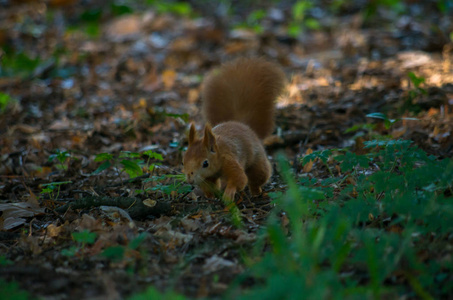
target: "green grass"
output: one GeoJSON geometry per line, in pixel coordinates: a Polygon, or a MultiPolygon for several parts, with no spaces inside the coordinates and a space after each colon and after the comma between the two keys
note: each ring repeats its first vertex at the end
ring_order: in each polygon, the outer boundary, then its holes
{"type": "MultiPolygon", "coordinates": [[[[453,216],[452,188],[453,174],[453,159],[437,160],[411,145],[409,141],[368,141],[369,154],[357,155],[344,150],[340,152],[330,151],[326,167],[340,166],[341,173],[336,177],[322,179],[302,177],[297,181],[283,158],[279,161],[288,189],[286,193],[274,196],[277,204],[263,233],[261,242],[250,262],[259,259],[241,278],[252,278],[256,283],[244,293],[237,287],[232,289],[231,294],[241,299],[296,299],[298,295],[304,295],[304,299],[359,299],[370,298],[374,299],[402,297],[428,299],[444,298],[453,293],[453,286],[447,283],[452,279],[453,264],[448,260],[453,216]],[[282,212],[289,221],[287,228],[282,225],[282,212]],[[271,250],[263,252],[264,248],[271,250]]],[[[314,153],[306,161],[318,156],[321,161],[325,152],[314,153]]]]}
{"type": "MultiPolygon", "coordinates": [[[[287,186],[286,192],[271,194],[276,204],[252,252],[243,258],[248,268],[231,285],[224,298],[229,299],[298,299],[303,294],[305,299],[394,299],[401,298],[434,299],[447,298],[453,294],[452,278],[451,243],[453,212],[453,159],[440,160],[411,145],[411,141],[395,140],[365,142],[368,153],[359,155],[344,149],[334,149],[316,152],[305,157],[302,163],[314,162],[319,168],[329,168],[329,178],[320,178],[294,175],[284,156],[278,158],[282,178],[287,186]]],[[[164,295],[151,288],[133,299],[155,295],[164,295]]],[[[184,299],[184,297],[170,292],[165,295],[173,299],[184,299]]]]}

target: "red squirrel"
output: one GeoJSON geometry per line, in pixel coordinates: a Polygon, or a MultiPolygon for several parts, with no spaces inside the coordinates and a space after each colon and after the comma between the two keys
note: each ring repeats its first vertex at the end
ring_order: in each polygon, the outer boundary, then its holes
{"type": "Polygon", "coordinates": [[[199,137],[192,122],[188,138],[188,148],[183,159],[184,172],[188,183],[198,185],[207,197],[213,197],[220,188],[224,190],[224,197],[230,200],[234,200],[235,193],[241,191],[248,185],[252,195],[259,195],[262,191],[261,187],[270,179],[272,168],[261,141],[272,133],[274,126],[274,117],[275,101],[282,91],[285,84],[285,76],[280,67],[275,64],[259,58],[241,58],[220,66],[221,68],[210,73],[204,81],[202,89],[202,111],[206,122],[203,137],[199,137]]]}

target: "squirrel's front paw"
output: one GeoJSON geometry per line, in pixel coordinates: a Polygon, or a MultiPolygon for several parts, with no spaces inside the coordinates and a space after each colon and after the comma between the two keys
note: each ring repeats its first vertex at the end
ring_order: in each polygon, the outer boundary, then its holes
{"type": "Polygon", "coordinates": [[[227,187],[224,192],[224,194],[223,196],[225,200],[230,201],[234,201],[235,194],[236,192],[236,188],[232,187],[227,187]]]}

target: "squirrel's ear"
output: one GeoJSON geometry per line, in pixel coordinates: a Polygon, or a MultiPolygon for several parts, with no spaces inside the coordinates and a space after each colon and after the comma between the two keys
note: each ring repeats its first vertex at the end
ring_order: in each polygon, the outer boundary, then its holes
{"type": "Polygon", "coordinates": [[[197,139],[197,134],[194,124],[195,123],[191,123],[191,124],[189,132],[189,136],[188,140],[189,146],[197,139]]]}
{"type": "Polygon", "coordinates": [[[217,145],[216,144],[216,139],[213,133],[212,134],[212,129],[210,125],[208,124],[206,124],[204,130],[203,145],[207,148],[212,152],[216,152],[217,145]]]}

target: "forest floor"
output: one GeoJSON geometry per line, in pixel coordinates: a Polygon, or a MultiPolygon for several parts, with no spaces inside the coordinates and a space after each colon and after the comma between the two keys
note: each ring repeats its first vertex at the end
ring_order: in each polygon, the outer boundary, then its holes
{"type": "MultiPolygon", "coordinates": [[[[0,265],[1,291],[14,282],[32,295],[50,299],[121,299],[137,293],[152,285],[161,291],[169,289],[190,297],[211,297],[223,295],[235,279],[247,268],[243,255],[253,248],[270,212],[275,205],[269,195],[287,189],[276,168],[262,196],[251,199],[247,191],[238,195],[236,201],[242,217],[242,228],[232,225],[229,212],[220,200],[203,198],[181,179],[182,159],[189,122],[194,122],[200,130],[204,124],[200,112],[200,88],[203,76],[222,63],[241,56],[260,56],[280,64],[288,77],[285,94],[278,100],[275,136],[265,142],[270,157],[283,150],[295,173],[325,179],[331,175],[321,162],[305,168],[300,159],[313,151],[348,147],[358,153],[363,152],[363,142],[377,136],[408,140],[438,159],[451,158],[453,153],[453,63],[452,18],[440,12],[432,1],[411,1],[402,13],[389,8],[379,9],[372,17],[364,18],[363,7],[350,5],[333,12],[319,0],[307,12],[317,21],[315,30],[300,20],[301,31],[292,36],[287,29],[291,6],[274,4],[261,18],[247,18],[248,26],[236,26],[251,10],[227,15],[194,1],[192,12],[199,12],[197,17],[162,11],[153,6],[101,5],[102,1],[31,1],[23,4],[7,1],[0,13],[0,44],[3,50],[0,74],[0,265]]],[[[253,285],[253,279],[242,286],[253,285]]]]}

